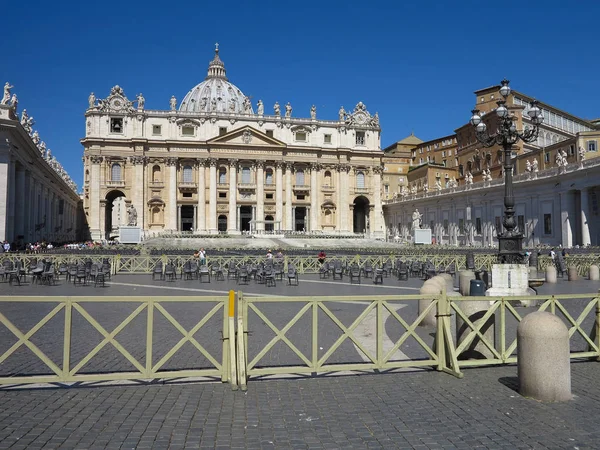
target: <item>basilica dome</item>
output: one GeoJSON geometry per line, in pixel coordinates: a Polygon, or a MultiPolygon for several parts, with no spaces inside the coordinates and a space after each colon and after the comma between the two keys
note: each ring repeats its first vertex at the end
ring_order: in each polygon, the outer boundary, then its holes
{"type": "Polygon", "coordinates": [[[219,50],[217,45],[214,58],[209,64],[207,78],[197,85],[188,92],[184,98],[178,111],[189,112],[224,113],[247,114],[253,114],[252,106],[249,98],[244,95],[240,89],[228,81],[224,65],[219,56],[219,50]]]}

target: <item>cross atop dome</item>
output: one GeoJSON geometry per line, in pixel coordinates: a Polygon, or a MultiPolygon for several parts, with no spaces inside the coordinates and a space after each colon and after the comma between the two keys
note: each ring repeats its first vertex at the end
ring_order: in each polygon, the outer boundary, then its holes
{"type": "Polygon", "coordinates": [[[226,80],[227,80],[225,67],[219,56],[219,45],[217,42],[215,45],[215,55],[212,61],[209,63],[208,72],[206,79],[216,78],[220,78],[226,80]]]}

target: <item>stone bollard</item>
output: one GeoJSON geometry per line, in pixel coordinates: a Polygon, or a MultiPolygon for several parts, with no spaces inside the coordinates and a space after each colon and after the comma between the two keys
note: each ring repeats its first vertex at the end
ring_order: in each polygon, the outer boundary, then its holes
{"type": "Polygon", "coordinates": [[[538,273],[537,268],[538,267],[530,266],[528,268],[528,278],[530,279],[534,278],[533,279],[537,278],[538,273]]]}
{"type": "Polygon", "coordinates": [[[473,271],[469,270],[464,270],[459,273],[459,292],[464,296],[468,296],[470,291],[470,280],[475,279],[475,275],[473,271]]]}
{"type": "Polygon", "coordinates": [[[454,279],[451,274],[445,273],[440,274],[436,277],[439,277],[446,281],[446,292],[453,292],[454,290],[454,279]]]}
{"type": "Polygon", "coordinates": [[[554,265],[550,265],[546,267],[546,283],[550,284],[554,284],[557,283],[557,273],[556,269],[554,265]]]}
{"type": "MultiPolygon", "coordinates": [[[[429,295],[433,294],[438,295],[443,291],[446,292],[446,283],[442,278],[433,277],[432,279],[425,281],[420,290],[420,295],[429,295]]],[[[437,313],[436,308],[432,308],[431,310],[418,325],[424,327],[436,327],[436,315],[437,313]]],[[[418,313],[419,315],[431,304],[431,300],[421,299],[419,301],[418,313]]]]}
{"type": "Polygon", "coordinates": [[[600,279],[600,270],[598,266],[596,265],[591,265],[589,269],[589,279],[592,281],[599,281],[600,279]]]}
{"type": "Polygon", "coordinates": [[[578,276],[577,267],[575,266],[569,266],[568,269],[568,281],[576,281],[578,280],[578,276]]]}
{"type": "Polygon", "coordinates": [[[521,395],[545,402],[557,402],[571,399],[570,351],[568,330],[562,320],[551,313],[538,311],[525,316],[518,326],[517,333],[517,339],[519,391],[521,395]]]}

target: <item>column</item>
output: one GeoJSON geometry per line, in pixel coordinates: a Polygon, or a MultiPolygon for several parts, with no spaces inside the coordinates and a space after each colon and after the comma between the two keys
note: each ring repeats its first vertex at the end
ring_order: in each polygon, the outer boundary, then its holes
{"type": "Polygon", "coordinates": [[[21,165],[16,172],[16,200],[18,207],[16,212],[15,229],[15,238],[22,235],[25,240],[26,229],[25,231],[25,223],[26,209],[25,205],[27,205],[26,198],[26,173],[23,167],[21,165]]]}
{"type": "Polygon", "coordinates": [[[337,204],[336,213],[336,229],[339,233],[342,229],[342,216],[341,212],[342,208],[342,178],[341,173],[342,171],[340,165],[335,169],[337,170],[336,191],[336,200],[337,204]]]}
{"type": "Polygon", "coordinates": [[[350,167],[347,165],[342,165],[340,169],[340,191],[341,203],[339,207],[340,209],[340,225],[341,231],[346,232],[351,231],[349,216],[350,207],[349,204],[349,173],[350,167]]]}
{"type": "Polygon", "coordinates": [[[275,195],[276,201],[276,215],[275,220],[280,223],[274,225],[274,230],[285,229],[283,222],[283,174],[282,170],[283,166],[283,162],[276,162],[276,169],[275,173],[276,177],[276,191],[275,195]]]}
{"type": "Polygon", "coordinates": [[[309,205],[308,207],[306,207],[305,226],[306,231],[308,232],[312,231],[311,220],[311,209],[309,205]]]}
{"type": "Polygon", "coordinates": [[[252,214],[250,227],[250,231],[252,232],[256,231],[256,214],[257,208],[256,206],[252,206],[251,213],[252,214]]]}
{"type": "Polygon", "coordinates": [[[560,200],[559,207],[560,221],[561,227],[560,231],[561,235],[561,243],[563,247],[571,248],[573,244],[573,227],[571,221],[572,221],[573,197],[573,192],[563,192],[559,193],[560,200]]]}
{"type": "Polygon", "coordinates": [[[309,227],[307,227],[310,231],[319,230],[317,211],[318,213],[318,175],[319,165],[313,163],[311,166],[311,183],[310,190],[310,216],[309,227]]]}
{"type": "MultiPolygon", "coordinates": [[[[374,207],[373,216],[371,219],[371,237],[384,237],[383,215],[381,195],[381,178],[383,171],[382,166],[377,166],[373,168],[372,176],[374,177],[374,192],[373,196],[374,200],[374,207]]],[[[428,217],[424,215],[425,221],[428,217]]]]}
{"type": "Polygon", "coordinates": [[[25,182],[24,197],[24,204],[30,205],[30,208],[23,208],[24,215],[23,220],[23,232],[25,244],[27,244],[31,239],[31,211],[33,203],[32,198],[31,192],[32,188],[32,181],[31,172],[27,171],[26,170],[24,184],[25,182]]]}
{"type": "Polygon", "coordinates": [[[0,241],[3,241],[8,238],[7,233],[7,223],[8,221],[7,212],[9,188],[9,181],[8,177],[10,161],[7,154],[0,154],[0,218],[1,216],[0,225],[0,241]]]}
{"type": "Polygon", "coordinates": [[[100,202],[99,206],[100,224],[100,236],[96,239],[101,240],[106,238],[106,228],[105,224],[106,212],[106,201],[107,200],[103,199],[100,202]]]}
{"type": "Polygon", "coordinates": [[[15,186],[16,172],[15,161],[11,158],[8,168],[8,176],[7,205],[6,214],[7,218],[6,231],[6,239],[12,244],[15,238],[15,226],[16,204],[16,191],[15,186]]]}
{"type": "Polygon", "coordinates": [[[167,158],[165,162],[168,167],[169,175],[169,193],[167,209],[168,221],[168,229],[174,231],[178,230],[178,223],[179,219],[177,205],[177,158],[167,158]]]}
{"type": "Polygon", "coordinates": [[[237,233],[240,229],[238,221],[240,217],[238,213],[237,202],[237,169],[238,163],[237,159],[233,159],[229,161],[229,208],[228,233],[233,234],[237,233]]]}
{"type": "Polygon", "coordinates": [[[296,230],[296,207],[292,206],[292,217],[291,224],[292,222],[291,230],[294,231],[296,230]]]}
{"type": "MultiPolygon", "coordinates": [[[[90,206],[89,210],[90,214],[89,218],[90,224],[90,231],[92,240],[101,239],[100,224],[100,164],[102,164],[103,156],[90,156],[89,159],[91,165],[90,172],[90,182],[89,186],[90,192],[90,206]]],[[[34,216],[33,225],[35,233],[35,226],[39,223],[34,216]]],[[[37,202],[37,193],[36,195],[37,185],[34,194],[34,202],[37,202]]]]}
{"type": "Polygon", "coordinates": [[[590,215],[589,208],[588,189],[584,189],[580,191],[581,195],[581,233],[582,239],[581,243],[583,247],[584,246],[591,245],[591,239],[588,218],[590,215]]]}
{"type": "Polygon", "coordinates": [[[180,231],[181,231],[182,227],[181,216],[181,205],[177,205],[177,230],[180,231]]]}
{"type": "Polygon", "coordinates": [[[264,201],[265,197],[264,192],[264,161],[257,161],[256,166],[257,170],[256,174],[257,194],[257,199],[256,208],[253,209],[254,219],[261,222],[255,223],[255,230],[260,232],[265,230],[265,225],[263,221],[265,220],[264,207],[264,201]]]}
{"type": "Polygon", "coordinates": [[[198,210],[197,205],[194,205],[193,208],[193,223],[192,230],[197,230],[197,218],[198,210]]]}
{"type": "Polygon", "coordinates": [[[292,173],[293,163],[286,163],[286,190],[285,197],[286,195],[285,206],[285,224],[284,229],[289,230],[293,230],[292,205],[292,173]]]}
{"type": "Polygon", "coordinates": [[[206,232],[206,193],[205,170],[205,160],[198,159],[198,196],[196,218],[196,229],[200,232],[206,232]]]}
{"type": "Polygon", "coordinates": [[[236,225],[235,229],[241,231],[241,207],[240,205],[236,205],[235,221],[236,225]]]}
{"type": "Polygon", "coordinates": [[[148,159],[147,157],[139,156],[130,157],[130,161],[133,166],[133,180],[127,180],[127,185],[131,186],[130,191],[132,194],[132,203],[137,213],[137,226],[142,228],[142,230],[146,228],[145,217],[146,206],[144,201],[145,179],[144,175],[145,173],[145,165],[148,159]]]}
{"type": "Polygon", "coordinates": [[[209,162],[209,210],[208,223],[210,234],[214,234],[218,233],[217,222],[217,159],[210,159],[209,162]]]}

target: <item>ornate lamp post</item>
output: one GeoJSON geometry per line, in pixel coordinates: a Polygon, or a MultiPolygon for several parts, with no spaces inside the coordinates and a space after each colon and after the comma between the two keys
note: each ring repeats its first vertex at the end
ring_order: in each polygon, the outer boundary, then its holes
{"type": "Polygon", "coordinates": [[[472,116],[469,122],[476,128],[476,138],[484,147],[491,147],[496,144],[502,146],[504,155],[504,166],[503,164],[505,183],[504,206],[504,215],[503,220],[504,232],[498,234],[499,244],[499,252],[498,259],[500,264],[517,264],[522,262],[522,243],[523,237],[522,230],[516,229],[513,189],[512,170],[512,145],[521,140],[528,143],[537,140],[540,125],[544,118],[536,100],[532,102],[527,113],[531,120],[533,127],[519,131],[516,126],[516,117],[505,107],[506,101],[511,92],[508,80],[504,79],[501,83],[500,93],[504,99],[496,102],[498,106],[495,111],[499,119],[499,124],[495,133],[491,134],[487,132],[487,127],[477,109],[472,110],[472,116]]]}

